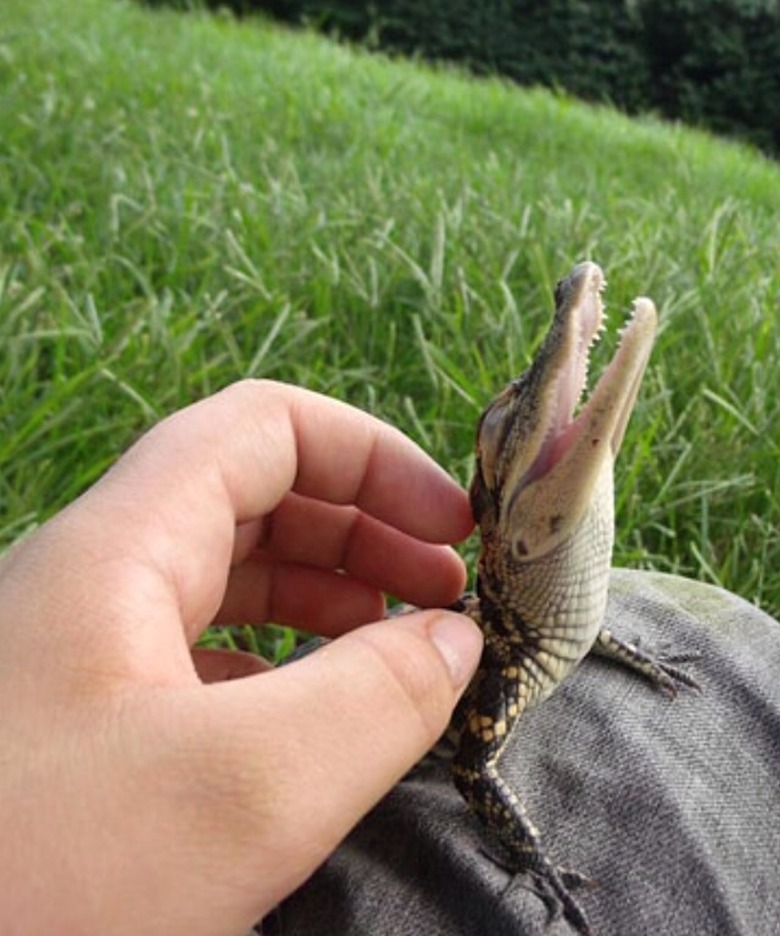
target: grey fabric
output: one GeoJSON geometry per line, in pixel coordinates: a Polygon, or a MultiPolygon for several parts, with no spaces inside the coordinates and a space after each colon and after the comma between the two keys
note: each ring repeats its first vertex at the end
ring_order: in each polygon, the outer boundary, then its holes
{"type": "MultiPolygon", "coordinates": [[[[615,634],[667,659],[687,659],[682,665],[701,683],[701,694],[683,688],[674,700],[652,689],[644,680],[611,662],[591,656],[543,705],[525,715],[501,761],[501,771],[523,798],[553,860],[586,874],[597,886],[579,894],[596,936],[659,934],[666,936],[767,936],[780,933],[780,625],[745,602],[723,591],[671,576],[615,570],[606,623],[615,634]]],[[[571,928],[560,918],[552,920],[526,874],[512,878],[490,855],[490,845],[450,782],[447,763],[425,760],[372,811],[314,877],[264,922],[264,934],[288,936],[501,936],[505,934],[571,935],[571,928]]]]}

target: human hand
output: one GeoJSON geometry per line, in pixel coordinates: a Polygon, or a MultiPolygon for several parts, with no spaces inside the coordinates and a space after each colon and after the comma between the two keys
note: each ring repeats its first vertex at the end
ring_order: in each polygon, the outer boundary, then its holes
{"type": "Polygon", "coordinates": [[[7,555],[0,564],[0,880],[0,930],[5,934],[241,934],[311,873],[359,819],[438,738],[478,660],[482,638],[467,618],[443,611],[425,611],[357,628],[383,615],[383,590],[420,605],[448,604],[464,586],[463,564],[445,544],[463,538],[473,526],[465,494],[404,436],[365,414],[311,393],[274,383],[240,383],[167,419],[139,441],[97,485],[7,555]],[[244,656],[193,656],[189,649],[208,623],[257,622],[271,619],[341,638],[288,668],[211,683],[262,668],[244,656]]]}

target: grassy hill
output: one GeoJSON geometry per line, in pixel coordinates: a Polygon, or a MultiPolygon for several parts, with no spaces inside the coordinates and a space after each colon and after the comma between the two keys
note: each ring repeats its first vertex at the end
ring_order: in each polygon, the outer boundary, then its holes
{"type": "Polygon", "coordinates": [[[611,309],[624,309],[639,292],[654,297],[662,313],[662,332],[618,468],[618,563],[679,572],[722,584],[780,613],[780,479],[779,436],[780,170],[747,149],[655,122],[637,122],[557,96],[374,57],[261,23],[151,11],[113,0],[5,0],[0,33],[0,543],[5,545],[41,521],[95,479],[142,429],[165,413],[242,376],[265,376],[292,381],[348,400],[405,429],[464,482],[468,480],[474,421],[486,399],[527,364],[549,318],[553,283],[578,259],[591,257],[607,268],[611,309]]]}

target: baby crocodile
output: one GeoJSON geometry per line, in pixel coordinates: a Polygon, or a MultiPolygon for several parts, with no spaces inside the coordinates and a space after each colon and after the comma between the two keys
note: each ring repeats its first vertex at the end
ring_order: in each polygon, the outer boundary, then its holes
{"type": "Polygon", "coordinates": [[[613,467],[652,347],[656,330],[656,311],[651,299],[637,299],[614,358],[578,415],[573,414],[585,387],[589,351],[602,329],[603,272],[595,263],[583,262],[557,284],[553,322],[530,368],[498,394],[481,416],[477,430],[475,474],[469,495],[482,540],[476,596],[463,598],[458,606],[480,623],[486,639],[480,667],[456,715],[460,743],[452,767],[456,787],[502,847],[502,863],[515,872],[529,872],[551,909],[562,907],[564,916],[581,935],[591,933],[584,911],[571,892],[588,881],[583,875],[556,867],[545,854],[539,836],[517,795],[501,777],[499,759],[523,711],[545,699],[591,650],[631,667],[673,695],[678,682],[696,684],[677,668],[656,662],[603,628],[613,543],[613,467]]]}

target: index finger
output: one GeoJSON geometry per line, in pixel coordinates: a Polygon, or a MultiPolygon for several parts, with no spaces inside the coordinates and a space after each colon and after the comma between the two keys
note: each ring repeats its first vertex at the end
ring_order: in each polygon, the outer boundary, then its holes
{"type": "Polygon", "coordinates": [[[252,519],[271,511],[289,490],[336,504],[353,504],[365,512],[413,536],[430,542],[451,543],[466,537],[474,524],[465,493],[442,468],[401,432],[378,419],[348,405],[304,389],[268,381],[242,381],[178,414],[183,423],[185,417],[193,456],[211,452],[219,463],[237,523],[252,519]]]}
{"type": "Polygon", "coordinates": [[[464,539],[474,524],[465,492],[438,464],[401,432],[378,419],[339,401],[293,386],[267,381],[245,380],[176,413],[152,429],[119,464],[130,468],[144,487],[144,501],[150,510],[168,508],[193,485],[202,488],[204,498],[216,492],[210,486],[219,478],[237,524],[269,514],[289,490],[336,504],[350,504],[409,534],[429,542],[450,543],[464,539]]]}
{"type": "Polygon", "coordinates": [[[119,526],[143,552],[153,552],[154,565],[173,583],[185,618],[202,624],[216,611],[224,590],[237,525],[269,514],[289,491],[336,504],[349,504],[414,537],[432,543],[450,543],[464,538],[474,526],[466,493],[427,455],[399,431],[357,409],[309,391],[273,382],[243,381],[168,418],[143,437],[99,486],[107,493],[124,487],[122,498],[107,497],[103,504],[106,525],[119,526]],[[118,502],[120,517],[107,516],[118,502]]]}
{"type": "Polygon", "coordinates": [[[368,514],[408,534],[430,542],[451,543],[464,538],[474,525],[466,494],[441,467],[400,431],[369,415],[342,403],[295,388],[282,388],[280,418],[288,421],[296,437],[297,472],[293,488],[297,493],[336,504],[352,504],[368,514]]]}

